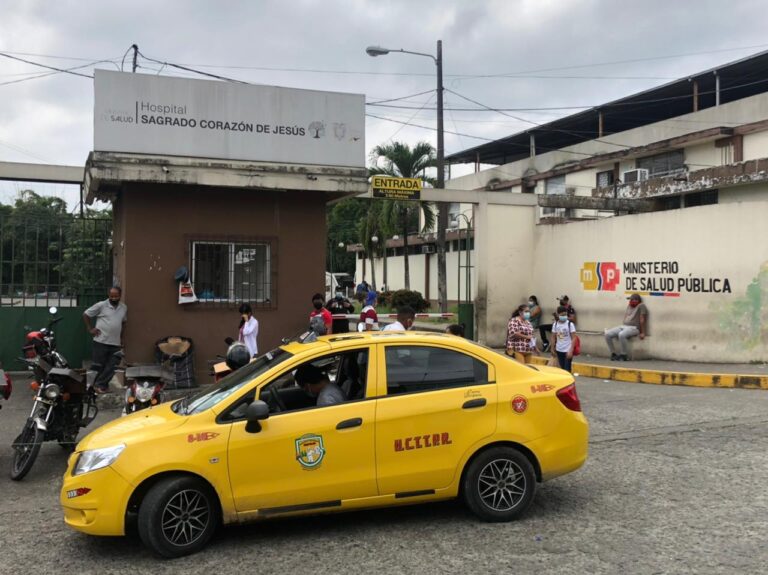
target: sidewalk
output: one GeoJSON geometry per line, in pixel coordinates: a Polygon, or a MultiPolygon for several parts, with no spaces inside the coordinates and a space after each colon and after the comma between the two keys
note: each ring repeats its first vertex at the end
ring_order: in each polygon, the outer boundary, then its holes
{"type": "MultiPolygon", "coordinates": [[[[586,377],[618,381],[668,385],[681,385],[701,387],[756,389],[768,389],[768,364],[724,364],[677,362],[663,360],[611,361],[607,358],[584,355],[574,359],[572,370],[574,374],[586,377]]],[[[533,357],[532,364],[545,365],[549,359],[549,354],[533,357]]]]}

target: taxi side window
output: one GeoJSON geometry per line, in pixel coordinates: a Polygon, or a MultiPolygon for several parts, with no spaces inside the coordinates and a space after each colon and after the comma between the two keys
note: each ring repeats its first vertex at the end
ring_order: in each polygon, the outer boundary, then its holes
{"type": "Polygon", "coordinates": [[[387,395],[427,391],[488,383],[488,368],[486,364],[466,354],[444,348],[421,346],[387,346],[385,352],[387,383],[387,395]]]}

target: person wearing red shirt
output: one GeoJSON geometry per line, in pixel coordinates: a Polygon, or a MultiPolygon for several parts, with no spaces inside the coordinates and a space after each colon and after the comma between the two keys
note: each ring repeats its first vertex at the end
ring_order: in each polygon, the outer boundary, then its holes
{"type": "Polygon", "coordinates": [[[360,319],[360,324],[358,324],[358,331],[370,331],[379,329],[378,318],[377,314],[375,310],[376,300],[377,299],[375,291],[371,290],[367,294],[365,302],[365,307],[361,310],[360,319]]]}
{"type": "Polygon", "coordinates": [[[331,313],[324,307],[324,298],[322,294],[317,293],[312,296],[312,301],[314,309],[310,314],[310,325],[312,325],[312,319],[316,316],[321,316],[325,327],[325,333],[317,333],[320,335],[330,334],[333,332],[332,327],[332,322],[333,322],[331,313]]]}

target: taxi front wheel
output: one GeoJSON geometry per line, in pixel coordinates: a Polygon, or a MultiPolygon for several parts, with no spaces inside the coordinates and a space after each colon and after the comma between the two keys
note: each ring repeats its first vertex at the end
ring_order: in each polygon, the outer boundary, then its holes
{"type": "Polygon", "coordinates": [[[171,558],[192,554],[205,546],[212,536],[220,523],[219,510],[215,495],[208,485],[197,478],[186,476],[177,476],[164,479],[153,486],[142,501],[138,516],[138,529],[141,540],[150,549],[162,557],[171,558]]]}
{"type": "Polygon", "coordinates": [[[532,502],[536,487],[535,473],[530,461],[519,451],[511,447],[494,447],[482,453],[472,461],[465,475],[462,489],[465,502],[471,511],[484,521],[499,522],[510,521],[526,510],[532,502]]]}

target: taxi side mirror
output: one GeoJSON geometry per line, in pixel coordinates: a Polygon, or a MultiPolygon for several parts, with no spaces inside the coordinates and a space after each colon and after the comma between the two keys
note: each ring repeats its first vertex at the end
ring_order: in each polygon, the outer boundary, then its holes
{"type": "Polygon", "coordinates": [[[269,406],[263,400],[254,400],[247,408],[245,414],[245,418],[247,422],[246,427],[246,432],[251,433],[258,433],[262,428],[260,421],[269,418],[269,406]]]}

